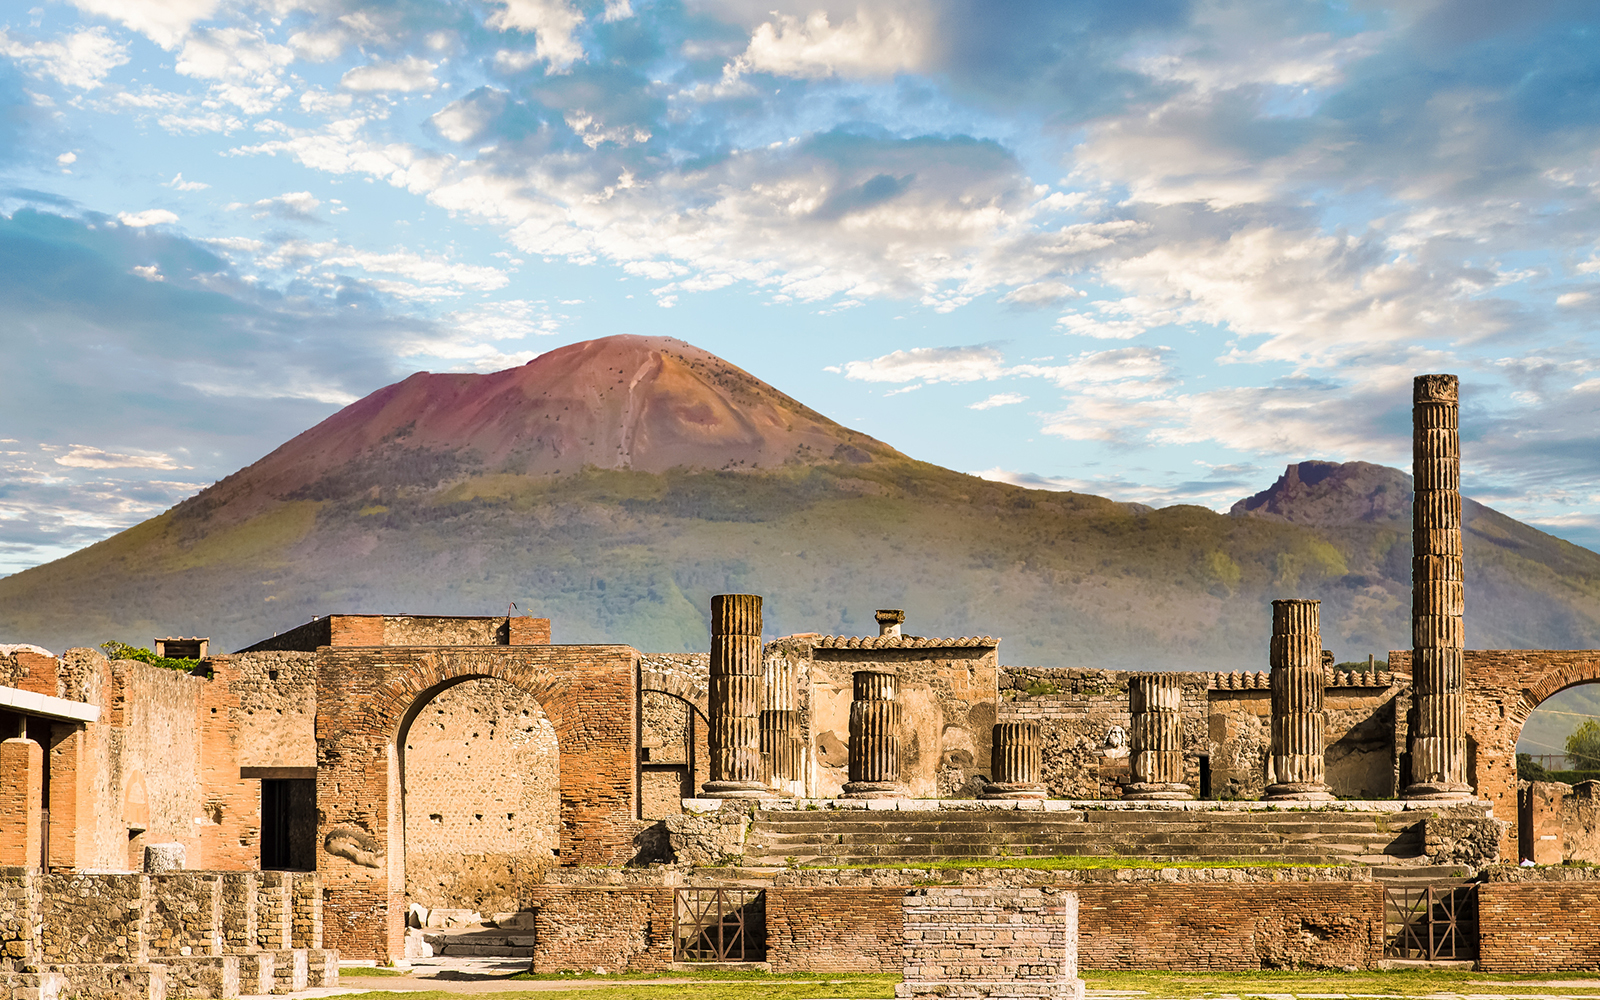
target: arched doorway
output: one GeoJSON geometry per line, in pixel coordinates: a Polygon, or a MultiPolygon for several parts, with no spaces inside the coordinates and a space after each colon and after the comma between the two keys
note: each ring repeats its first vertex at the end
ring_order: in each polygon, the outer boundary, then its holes
{"type": "Polygon", "coordinates": [[[327,648],[319,652],[316,708],[318,860],[324,891],[324,940],[350,958],[390,959],[403,956],[406,877],[402,780],[404,747],[400,740],[425,708],[447,689],[473,679],[490,678],[505,682],[537,699],[554,731],[559,750],[559,860],[562,865],[620,865],[634,858],[637,831],[637,651],[627,646],[576,646],[327,648]]]}
{"type": "Polygon", "coordinates": [[[559,845],[559,751],[556,733],[536,697],[503,680],[476,677],[441,690],[416,713],[401,731],[406,900],[430,910],[465,910],[485,914],[515,912],[542,872],[556,862],[559,845]]]}

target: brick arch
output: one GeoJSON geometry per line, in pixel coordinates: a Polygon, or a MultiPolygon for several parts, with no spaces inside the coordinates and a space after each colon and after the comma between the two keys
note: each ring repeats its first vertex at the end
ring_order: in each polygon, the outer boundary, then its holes
{"type": "Polygon", "coordinates": [[[1561,691],[1581,684],[1600,682],[1600,656],[1590,660],[1564,663],[1526,684],[1522,691],[1522,697],[1509,714],[1519,731],[1539,705],[1561,691]]]}
{"type": "Polygon", "coordinates": [[[705,721],[709,720],[708,692],[680,673],[642,665],[640,669],[639,694],[652,693],[665,694],[685,702],[705,721]]]}
{"type": "Polygon", "coordinates": [[[562,865],[619,865],[633,858],[632,838],[638,827],[636,760],[637,651],[625,646],[510,646],[329,648],[320,651],[316,727],[318,751],[318,866],[325,883],[325,938],[349,957],[387,959],[403,957],[405,892],[401,781],[404,733],[419,712],[439,691],[471,679],[499,679],[538,699],[557,735],[560,800],[560,858],[562,865]]]}

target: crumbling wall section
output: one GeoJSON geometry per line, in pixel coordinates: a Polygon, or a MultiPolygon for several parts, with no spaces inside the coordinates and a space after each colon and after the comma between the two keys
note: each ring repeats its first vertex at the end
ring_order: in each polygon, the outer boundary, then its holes
{"type": "Polygon", "coordinates": [[[655,971],[671,968],[675,922],[675,890],[666,887],[590,888],[551,887],[532,890],[526,905],[535,911],[535,950],[530,971],[541,973],[568,971],[655,971]]]}

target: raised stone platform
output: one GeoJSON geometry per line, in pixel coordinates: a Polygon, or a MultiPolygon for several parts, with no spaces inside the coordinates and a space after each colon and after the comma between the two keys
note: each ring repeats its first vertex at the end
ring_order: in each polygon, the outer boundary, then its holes
{"type": "MultiPolygon", "coordinates": [[[[742,861],[750,866],[795,864],[836,867],[1018,857],[1080,856],[1172,861],[1319,864],[1418,865],[1434,862],[1479,863],[1491,860],[1498,832],[1489,802],[1443,807],[1436,803],[1389,801],[1184,802],[1031,800],[767,800],[741,806],[749,820],[742,861]]],[[[722,800],[684,800],[687,813],[704,816],[724,807],[722,800]]]]}

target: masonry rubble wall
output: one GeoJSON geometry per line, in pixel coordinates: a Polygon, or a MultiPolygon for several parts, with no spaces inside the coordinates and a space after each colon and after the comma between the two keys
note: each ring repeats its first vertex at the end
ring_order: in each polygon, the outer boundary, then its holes
{"type": "Polygon", "coordinates": [[[640,777],[641,815],[647,819],[661,819],[681,812],[682,798],[693,797],[710,777],[708,735],[709,653],[660,654],[654,653],[640,655],[640,777]]]}

